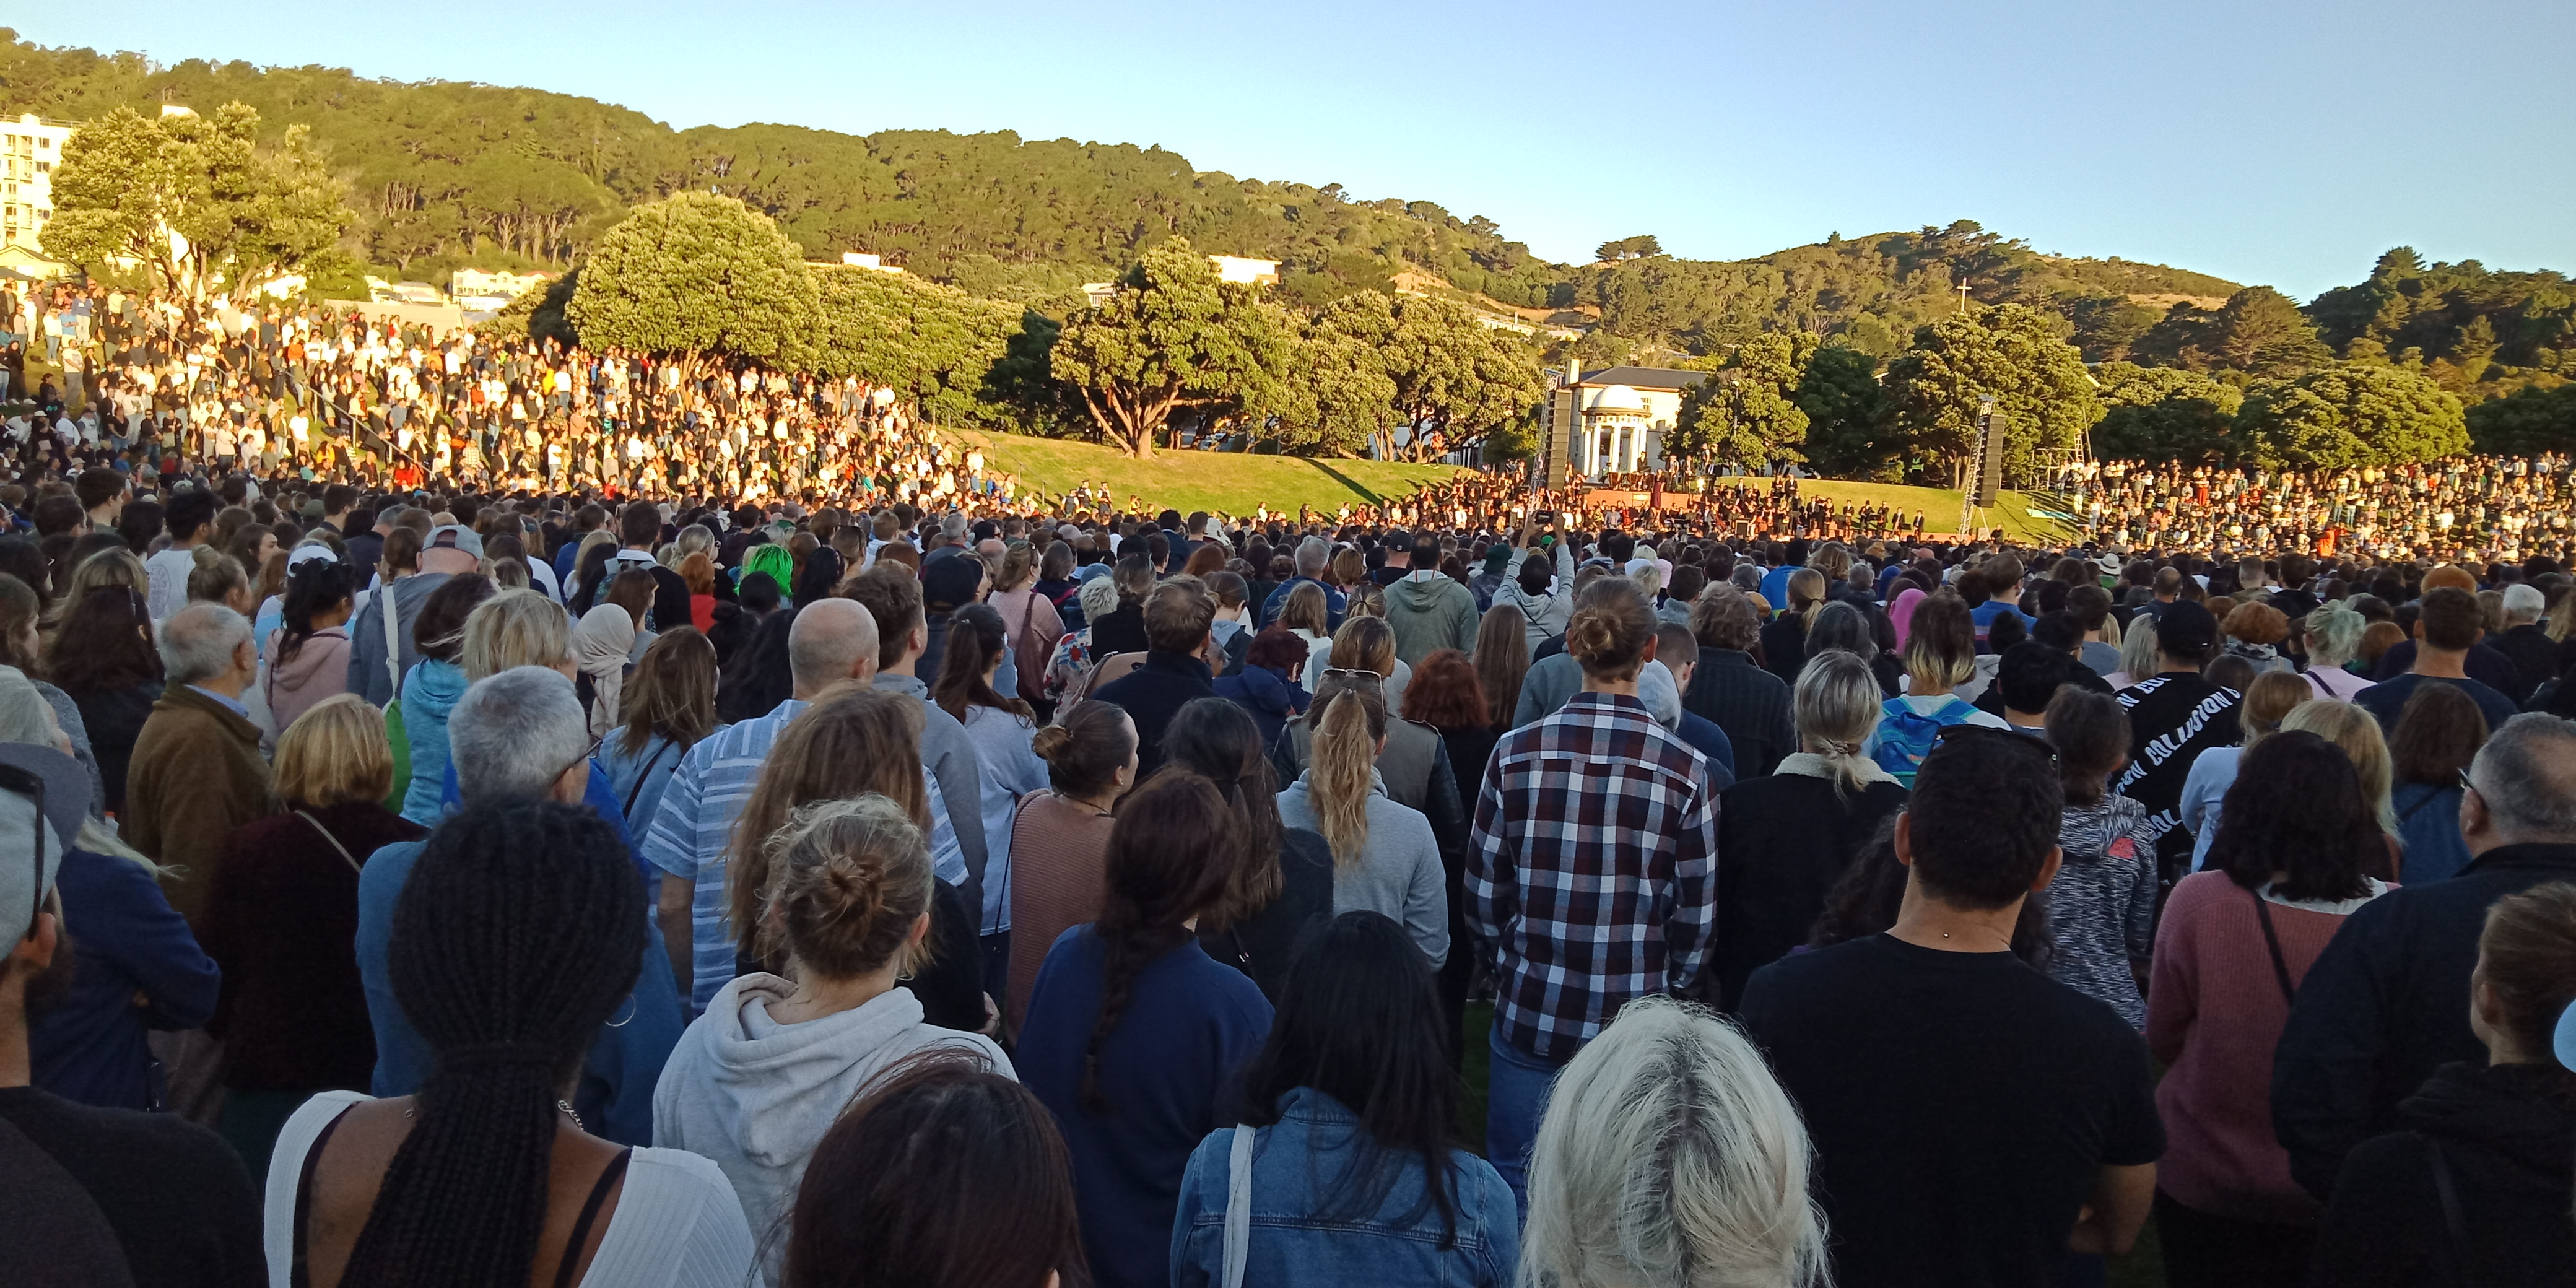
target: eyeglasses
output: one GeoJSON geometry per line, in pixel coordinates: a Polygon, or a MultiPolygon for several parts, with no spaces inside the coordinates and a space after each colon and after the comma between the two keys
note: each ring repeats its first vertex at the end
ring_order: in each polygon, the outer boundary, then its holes
{"type": "Polygon", "coordinates": [[[1374,670],[1355,668],[1328,668],[1321,674],[1325,680],[1341,679],[1372,684],[1383,684],[1387,678],[1374,670]]]}
{"type": "Polygon", "coordinates": [[[567,763],[549,781],[559,781],[562,777],[591,759],[604,744],[605,734],[592,738],[583,754],[567,763]]]}
{"type": "Polygon", "coordinates": [[[2464,766],[2457,771],[2460,787],[2466,792],[2479,792],[2483,794],[2471,778],[2468,767],[2464,766]]]}

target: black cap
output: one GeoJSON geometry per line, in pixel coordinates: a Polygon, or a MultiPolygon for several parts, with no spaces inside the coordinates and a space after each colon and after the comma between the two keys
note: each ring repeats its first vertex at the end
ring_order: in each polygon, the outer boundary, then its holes
{"type": "Polygon", "coordinates": [[[2158,647],[2163,651],[2179,655],[2187,655],[2205,651],[2215,645],[2218,627],[2214,615],[2199,602],[2179,599],[2165,607],[2157,620],[2158,647]]]}

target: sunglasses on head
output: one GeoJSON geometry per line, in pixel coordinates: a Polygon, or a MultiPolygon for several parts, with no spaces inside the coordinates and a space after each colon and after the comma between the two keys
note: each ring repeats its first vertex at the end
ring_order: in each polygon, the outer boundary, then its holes
{"type": "Polygon", "coordinates": [[[1960,724],[1943,727],[1937,734],[1937,741],[1942,742],[2000,739],[2005,744],[2029,750],[2053,763],[2057,758],[2057,751],[2041,737],[2010,730],[1981,725],[1960,724]]]}

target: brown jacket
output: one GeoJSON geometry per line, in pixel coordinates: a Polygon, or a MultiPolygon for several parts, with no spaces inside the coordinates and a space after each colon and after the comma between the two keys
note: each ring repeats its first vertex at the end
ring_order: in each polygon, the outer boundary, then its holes
{"type": "Polygon", "coordinates": [[[239,827],[276,811],[271,771],[258,752],[259,730],[250,720],[185,685],[172,683],[156,702],[136,741],[129,767],[125,809],[119,821],[122,838],[148,857],[177,871],[164,874],[164,885],[171,904],[194,924],[200,914],[227,836],[239,827]]]}

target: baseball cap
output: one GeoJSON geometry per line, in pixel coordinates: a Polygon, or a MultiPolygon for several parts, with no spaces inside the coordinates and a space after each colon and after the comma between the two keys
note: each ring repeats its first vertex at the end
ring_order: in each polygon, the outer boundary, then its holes
{"type": "Polygon", "coordinates": [[[922,573],[925,607],[936,610],[957,608],[972,602],[984,576],[985,568],[980,558],[958,556],[926,563],[922,573]]]}
{"type": "Polygon", "coordinates": [[[2166,651],[2181,654],[2205,650],[2215,643],[2217,628],[2216,618],[2206,607],[2194,601],[2178,599],[2164,608],[2157,621],[2157,635],[2160,647],[2166,651]]]}
{"type": "Polygon", "coordinates": [[[289,572],[306,563],[317,561],[338,562],[338,557],[329,546],[318,541],[299,545],[289,552],[286,565],[289,572]]]}
{"type": "Polygon", "coordinates": [[[446,524],[433,528],[419,555],[419,568],[422,573],[443,574],[462,574],[476,571],[483,553],[480,538],[469,529],[457,524],[446,524]]]}
{"type": "Polygon", "coordinates": [[[0,928],[0,934],[14,939],[25,935],[58,875],[60,861],[86,817],[90,793],[87,773],[75,760],[48,747],[25,743],[0,744],[0,928]]]}

